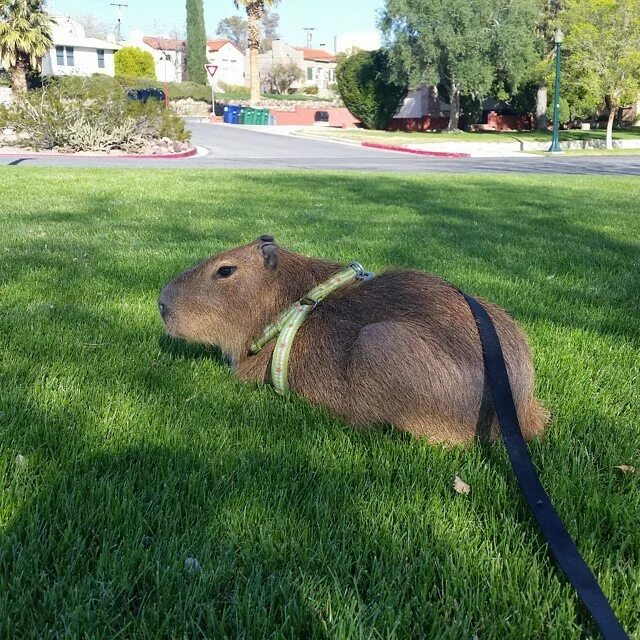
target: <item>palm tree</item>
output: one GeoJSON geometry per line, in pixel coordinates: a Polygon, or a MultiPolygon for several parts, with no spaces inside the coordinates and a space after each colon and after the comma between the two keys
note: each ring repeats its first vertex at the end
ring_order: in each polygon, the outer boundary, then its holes
{"type": "Polygon", "coordinates": [[[261,33],[261,20],[264,10],[275,6],[279,0],[233,0],[237,9],[240,6],[244,6],[248,17],[248,31],[247,42],[250,55],[250,79],[251,95],[250,99],[252,106],[259,102],[260,97],[259,62],[258,56],[260,47],[261,33]]]}
{"type": "Polygon", "coordinates": [[[15,91],[26,91],[26,73],[31,70],[39,70],[42,58],[53,45],[51,34],[52,19],[45,11],[41,0],[0,0],[0,59],[5,67],[10,71],[12,86],[15,91]]]}

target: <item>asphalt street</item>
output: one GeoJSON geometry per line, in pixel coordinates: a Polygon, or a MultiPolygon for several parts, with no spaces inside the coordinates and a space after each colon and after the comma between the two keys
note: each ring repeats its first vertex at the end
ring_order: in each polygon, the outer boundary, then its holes
{"type": "Polygon", "coordinates": [[[494,158],[471,158],[453,159],[440,157],[418,156],[404,153],[371,149],[353,145],[292,136],[277,135],[236,126],[227,126],[188,122],[193,135],[192,141],[207,153],[194,157],[176,160],[49,156],[0,155],[0,165],[24,166],[105,167],[132,167],[200,169],[292,169],[366,171],[415,173],[450,172],[470,173],[489,172],[510,173],[514,172],[556,174],[621,175],[640,176],[640,155],[616,156],[533,156],[494,158]]]}

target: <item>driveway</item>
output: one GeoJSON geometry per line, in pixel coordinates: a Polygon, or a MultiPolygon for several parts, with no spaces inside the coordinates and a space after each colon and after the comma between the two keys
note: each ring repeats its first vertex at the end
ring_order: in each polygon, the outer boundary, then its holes
{"type": "Polygon", "coordinates": [[[629,175],[640,176],[640,156],[578,156],[554,157],[538,156],[511,158],[467,158],[455,159],[412,155],[405,153],[370,149],[353,145],[291,136],[246,129],[241,126],[217,125],[189,122],[194,142],[207,154],[179,160],[68,157],[0,156],[0,165],[98,167],[143,167],[197,169],[210,168],[259,169],[291,169],[404,172],[408,173],[425,172],[479,172],[616,175],[629,175]]]}

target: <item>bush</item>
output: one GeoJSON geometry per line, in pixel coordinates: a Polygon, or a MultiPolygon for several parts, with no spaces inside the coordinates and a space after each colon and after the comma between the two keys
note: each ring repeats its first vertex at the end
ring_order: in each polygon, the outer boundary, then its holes
{"type": "Polygon", "coordinates": [[[239,95],[244,94],[248,97],[250,96],[250,90],[248,86],[242,85],[236,85],[220,82],[219,85],[222,90],[226,93],[231,93],[239,95]]]}
{"type": "Polygon", "coordinates": [[[160,120],[156,124],[156,137],[166,137],[172,140],[184,141],[189,140],[191,135],[189,131],[185,130],[183,120],[173,111],[164,107],[163,103],[156,100],[148,100],[147,102],[133,101],[128,102],[125,112],[128,117],[137,120],[143,118],[149,121],[160,120]]]}
{"type": "Polygon", "coordinates": [[[384,129],[389,121],[402,105],[408,91],[408,84],[397,85],[391,78],[392,73],[388,57],[384,50],[372,51],[361,51],[344,58],[339,62],[336,72],[338,90],[345,105],[354,117],[360,120],[363,126],[368,129],[384,129]]]}
{"type": "MultiPolygon", "coordinates": [[[[569,103],[565,97],[564,99],[561,95],[559,105],[559,124],[563,125],[569,122],[571,118],[569,103]]],[[[553,123],[554,111],[553,96],[549,103],[546,112],[547,117],[549,122],[553,123]]]]}
{"type": "Polygon", "coordinates": [[[189,139],[190,135],[184,128],[182,120],[159,101],[149,100],[146,104],[128,100],[123,87],[117,83],[89,78],[64,78],[50,82],[43,89],[31,91],[21,97],[0,117],[20,138],[24,143],[36,149],[47,149],[58,148],[68,151],[101,151],[120,150],[133,153],[141,152],[154,140],[164,137],[182,141],[189,139]]]}
{"type": "Polygon", "coordinates": [[[114,59],[115,61],[115,72],[116,76],[125,76],[149,78],[155,79],[155,63],[152,55],[149,51],[144,51],[136,47],[124,47],[115,53],[114,59]]]}
{"type": "Polygon", "coordinates": [[[309,86],[303,87],[302,91],[304,94],[311,95],[318,95],[319,91],[319,88],[315,85],[311,85],[309,86]]]}

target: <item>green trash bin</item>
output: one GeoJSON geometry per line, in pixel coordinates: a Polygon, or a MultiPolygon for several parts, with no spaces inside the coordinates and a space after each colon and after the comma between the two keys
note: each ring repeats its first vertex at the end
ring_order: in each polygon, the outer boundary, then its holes
{"type": "Polygon", "coordinates": [[[248,125],[255,125],[256,110],[248,107],[244,109],[244,120],[243,124],[248,125]]]}
{"type": "Polygon", "coordinates": [[[267,109],[261,109],[256,111],[258,111],[258,112],[256,120],[256,124],[263,125],[268,125],[269,123],[269,110],[267,109]]]}

